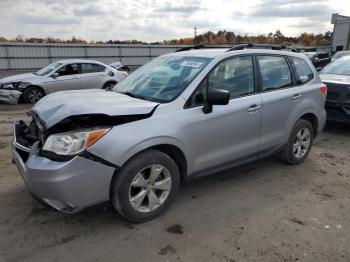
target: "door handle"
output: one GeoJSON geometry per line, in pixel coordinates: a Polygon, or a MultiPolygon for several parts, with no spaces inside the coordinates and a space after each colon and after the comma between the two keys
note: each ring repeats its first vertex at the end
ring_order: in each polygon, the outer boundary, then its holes
{"type": "Polygon", "coordinates": [[[295,101],[296,100],[298,100],[303,96],[300,94],[296,94],[291,98],[295,101]]]}
{"type": "Polygon", "coordinates": [[[252,112],[256,112],[260,110],[261,106],[257,105],[253,105],[251,106],[246,110],[251,113],[252,112]]]}

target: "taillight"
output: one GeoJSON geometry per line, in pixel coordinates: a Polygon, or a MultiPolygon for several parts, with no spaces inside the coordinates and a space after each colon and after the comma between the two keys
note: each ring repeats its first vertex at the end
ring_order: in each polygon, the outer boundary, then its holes
{"type": "Polygon", "coordinates": [[[325,97],[327,94],[327,85],[323,83],[322,83],[320,87],[320,91],[325,97]]]}
{"type": "Polygon", "coordinates": [[[125,71],[122,72],[123,76],[128,77],[128,73],[125,71]]]}

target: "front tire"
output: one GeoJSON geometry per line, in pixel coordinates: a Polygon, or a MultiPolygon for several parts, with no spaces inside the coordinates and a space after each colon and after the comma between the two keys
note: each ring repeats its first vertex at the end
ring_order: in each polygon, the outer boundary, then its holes
{"type": "Polygon", "coordinates": [[[35,86],[31,86],[27,88],[26,88],[23,93],[23,99],[25,103],[30,104],[34,104],[38,102],[41,98],[45,96],[45,92],[39,87],[35,86]]]}
{"type": "Polygon", "coordinates": [[[165,211],[177,194],[180,181],[180,177],[178,168],[173,159],[163,152],[156,150],[148,150],[138,154],[128,161],[115,176],[112,182],[111,189],[111,201],[115,209],[126,219],[131,222],[139,223],[148,221],[157,217],[165,211]]]}
{"type": "Polygon", "coordinates": [[[282,160],[289,164],[294,165],[302,163],[306,158],[310,151],[312,146],[314,130],[312,124],[308,121],[303,119],[299,119],[295,125],[289,138],[287,146],[285,150],[281,154],[282,160]]]}
{"type": "Polygon", "coordinates": [[[118,83],[114,81],[108,81],[110,82],[106,82],[103,87],[103,89],[108,90],[106,91],[111,91],[116,84],[118,83]]]}

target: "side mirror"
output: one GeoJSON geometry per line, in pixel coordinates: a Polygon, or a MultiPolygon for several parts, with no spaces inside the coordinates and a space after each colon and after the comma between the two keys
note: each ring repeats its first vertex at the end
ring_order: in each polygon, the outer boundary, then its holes
{"type": "Polygon", "coordinates": [[[205,114],[211,113],[213,109],[213,105],[227,105],[229,102],[230,98],[230,94],[227,90],[219,89],[213,89],[215,90],[210,90],[207,95],[206,102],[205,100],[204,106],[202,110],[205,114]]]}
{"type": "Polygon", "coordinates": [[[59,75],[60,74],[56,72],[52,74],[51,77],[53,78],[57,78],[59,75]]]}
{"type": "Polygon", "coordinates": [[[108,74],[110,76],[114,76],[114,73],[111,71],[109,71],[108,74]]]}

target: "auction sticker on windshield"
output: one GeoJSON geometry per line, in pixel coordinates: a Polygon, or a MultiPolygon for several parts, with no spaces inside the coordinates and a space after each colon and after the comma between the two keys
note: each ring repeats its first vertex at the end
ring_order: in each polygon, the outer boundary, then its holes
{"type": "Polygon", "coordinates": [[[186,67],[199,68],[203,63],[201,62],[188,60],[184,60],[186,61],[181,62],[181,66],[186,67]]]}

